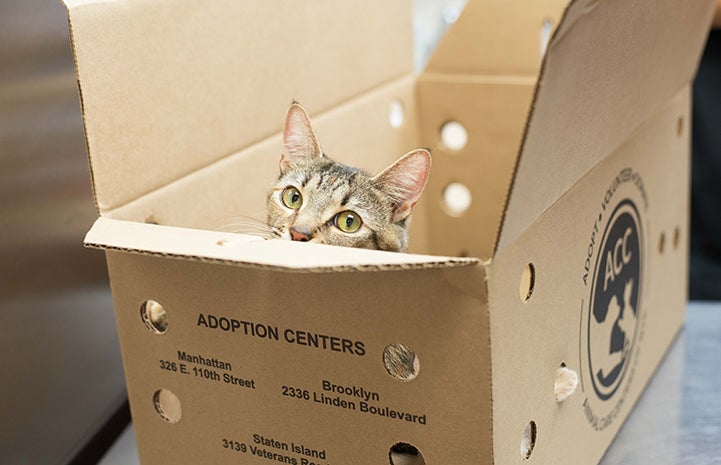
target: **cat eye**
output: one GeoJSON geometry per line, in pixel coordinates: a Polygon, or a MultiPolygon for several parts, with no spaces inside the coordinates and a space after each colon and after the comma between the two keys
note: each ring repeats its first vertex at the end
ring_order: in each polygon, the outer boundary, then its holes
{"type": "Polygon", "coordinates": [[[356,232],[362,226],[362,221],[359,215],[354,212],[348,210],[340,213],[335,216],[334,222],[336,227],[345,232],[350,233],[356,232]]]}
{"type": "Polygon", "coordinates": [[[287,207],[293,209],[299,209],[302,204],[302,196],[300,192],[294,187],[290,186],[290,187],[285,188],[281,195],[282,203],[287,207]]]}

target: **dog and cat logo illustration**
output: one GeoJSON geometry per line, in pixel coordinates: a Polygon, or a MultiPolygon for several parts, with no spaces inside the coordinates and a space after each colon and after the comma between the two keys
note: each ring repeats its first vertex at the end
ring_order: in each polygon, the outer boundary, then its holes
{"type": "Polygon", "coordinates": [[[595,429],[601,430],[611,424],[617,415],[633,374],[633,358],[638,342],[643,255],[643,236],[640,215],[635,203],[626,197],[616,205],[606,224],[596,259],[588,303],[584,310],[582,326],[585,342],[582,357],[585,361],[586,399],[584,406],[588,419],[595,429]]]}
{"type": "Polygon", "coordinates": [[[604,315],[595,315],[591,323],[597,326],[594,333],[608,336],[598,338],[598,347],[594,347],[596,354],[596,369],[593,373],[594,385],[600,398],[610,397],[612,392],[604,394],[603,390],[607,390],[612,387],[622,371],[634,336],[636,321],[636,310],[630,300],[635,279],[630,278],[625,285],[621,305],[616,295],[612,295],[604,315]]]}

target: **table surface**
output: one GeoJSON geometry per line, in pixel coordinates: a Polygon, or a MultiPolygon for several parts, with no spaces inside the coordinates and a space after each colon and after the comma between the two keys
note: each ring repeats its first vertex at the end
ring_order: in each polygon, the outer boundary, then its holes
{"type": "MultiPolygon", "coordinates": [[[[721,352],[721,303],[705,303],[693,302],[689,305],[685,326],[674,343],[637,404],[603,459],[600,465],[698,465],[721,464],[721,372],[718,368],[721,352]]],[[[133,430],[130,425],[98,465],[139,465],[139,460],[133,430]]]]}

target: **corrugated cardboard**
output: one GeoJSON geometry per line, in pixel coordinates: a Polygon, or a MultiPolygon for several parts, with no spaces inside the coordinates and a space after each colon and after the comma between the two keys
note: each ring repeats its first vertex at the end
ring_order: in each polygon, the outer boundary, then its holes
{"type": "Polygon", "coordinates": [[[340,8],[331,0],[304,3],[302,9],[290,2],[271,4],[262,0],[242,1],[225,0],[209,3],[167,1],[105,1],[69,0],[70,24],[78,68],[88,146],[93,167],[95,194],[101,214],[107,212],[278,132],[280,120],[291,99],[302,97],[310,113],[320,112],[412,71],[410,23],[406,2],[352,1],[340,8]],[[365,53],[382,49],[386,53],[365,53]]]}
{"type": "Polygon", "coordinates": [[[411,73],[410,2],[222,2],[146,1],[93,2],[67,0],[99,218],[86,237],[86,245],[106,249],[131,406],[142,464],[231,463],[361,464],[386,462],[395,443],[413,444],[428,464],[597,463],[635,403],[682,322],[686,288],[688,220],[689,86],[710,21],[713,2],[590,0],[536,2],[471,0],[421,75],[411,73]],[[276,175],[283,115],[292,97],[307,105],[324,150],[336,159],[373,172],[420,144],[434,149],[434,172],[413,217],[411,255],[259,239],[223,231],[239,215],[262,217],[266,187],[276,175]],[[413,349],[419,368],[412,380],[398,380],[384,364],[384,350],[397,343],[413,349]],[[552,393],[557,367],[574,369],[581,380],[575,393],[559,404],[552,393]],[[451,182],[466,185],[472,198],[467,212],[450,215],[442,194],[451,182]],[[461,123],[469,136],[467,146],[453,151],[441,140],[441,129],[448,121],[461,123]],[[146,310],[160,302],[167,315],[167,328],[154,328],[146,310]],[[389,108],[401,103],[404,122],[398,129],[388,123],[389,108]],[[542,30],[554,31],[546,47],[542,30]]]}

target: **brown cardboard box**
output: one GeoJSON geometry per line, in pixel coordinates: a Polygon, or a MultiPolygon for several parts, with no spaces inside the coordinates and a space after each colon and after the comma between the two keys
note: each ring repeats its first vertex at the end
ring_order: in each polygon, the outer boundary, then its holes
{"type": "Polygon", "coordinates": [[[415,445],[429,464],[597,463],[682,324],[686,285],[688,221],[689,87],[711,19],[713,1],[638,0],[572,1],[471,0],[419,77],[411,68],[410,1],[219,1],[213,2],[67,0],[99,218],[86,237],[86,245],[106,249],[132,413],[143,464],[216,463],[368,464],[388,462],[390,448],[399,442],[415,445]],[[414,215],[412,249],[424,256],[265,240],[219,231],[237,215],[262,216],[266,187],[277,174],[282,118],[292,97],[308,107],[324,149],[335,159],[374,171],[420,144],[435,149],[431,181],[414,215]],[[557,369],[563,364],[580,374],[578,390],[560,404],[552,394],[557,369]],[[384,351],[396,343],[413,349],[403,381],[384,365],[384,351]],[[446,205],[444,192],[452,182],[464,185],[471,201],[461,213],[446,205]],[[462,124],[468,144],[455,151],[440,136],[448,121],[462,124]],[[401,105],[404,118],[399,127],[392,127],[387,114],[401,105]],[[168,321],[160,325],[155,301],[161,304],[168,321]],[[547,47],[540,31],[555,28],[547,47]]]}

